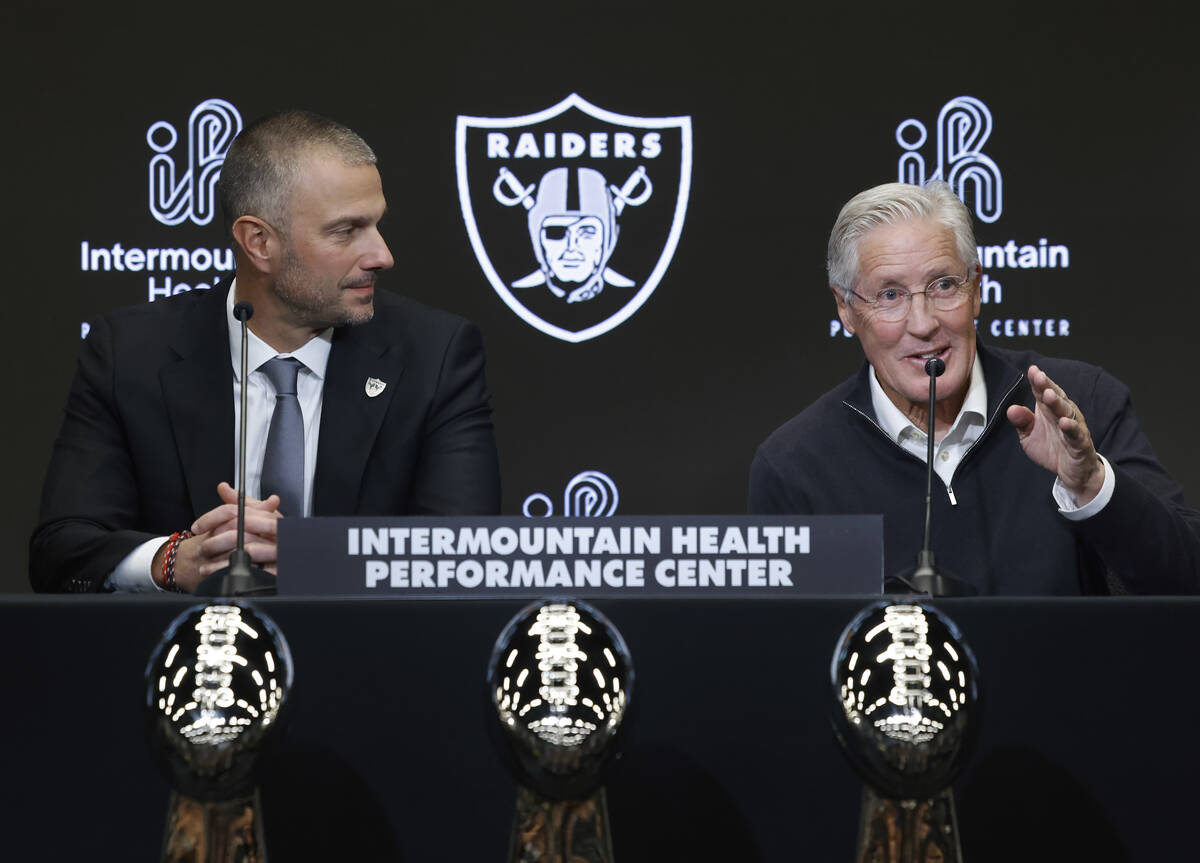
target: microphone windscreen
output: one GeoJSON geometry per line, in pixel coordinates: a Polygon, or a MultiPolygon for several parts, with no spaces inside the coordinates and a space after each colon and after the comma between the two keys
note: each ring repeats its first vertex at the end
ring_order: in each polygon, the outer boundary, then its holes
{"type": "Polygon", "coordinates": [[[945,370],[945,362],[939,358],[935,357],[928,360],[925,365],[925,370],[927,374],[933,377],[940,376],[945,370]]]}
{"type": "Polygon", "coordinates": [[[233,306],[233,314],[236,320],[243,321],[247,321],[253,316],[254,310],[252,304],[246,301],[240,301],[233,306]]]}

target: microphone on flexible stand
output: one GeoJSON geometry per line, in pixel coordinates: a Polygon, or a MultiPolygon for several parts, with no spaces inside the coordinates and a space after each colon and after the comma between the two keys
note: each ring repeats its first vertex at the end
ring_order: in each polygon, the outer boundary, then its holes
{"type": "Polygon", "coordinates": [[[926,361],[925,370],[929,378],[929,390],[927,444],[927,486],[925,502],[925,519],[923,548],[918,552],[916,568],[909,574],[889,577],[889,581],[897,581],[914,591],[932,596],[957,597],[978,595],[975,586],[946,569],[937,565],[931,546],[932,496],[934,469],[934,443],[936,395],[936,378],[945,371],[945,363],[939,358],[935,357],[926,361]]]}
{"type": "Polygon", "coordinates": [[[241,412],[239,428],[239,459],[237,529],[236,533],[237,543],[235,550],[231,552],[229,566],[212,574],[197,586],[194,594],[204,596],[272,595],[276,593],[276,579],[269,573],[253,564],[250,555],[245,549],[245,488],[246,466],[246,435],[248,395],[248,345],[247,322],[253,315],[253,306],[248,302],[243,301],[235,304],[233,311],[234,317],[241,322],[241,412]]]}

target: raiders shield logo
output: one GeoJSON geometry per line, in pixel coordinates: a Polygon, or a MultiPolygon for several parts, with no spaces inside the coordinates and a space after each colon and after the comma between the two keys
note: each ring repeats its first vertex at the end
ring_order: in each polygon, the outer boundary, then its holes
{"type": "Polygon", "coordinates": [[[690,117],[642,118],[604,111],[575,94],[537,114],[511,118],[457,117],[456,162],[460,203],[468,234],[482,269],[501,299],[525,322],[546,334],[575,344],[602,335],[630,318],[655,290],[671,262],[682,228],[690,188],[692,149],[690,117]]]}

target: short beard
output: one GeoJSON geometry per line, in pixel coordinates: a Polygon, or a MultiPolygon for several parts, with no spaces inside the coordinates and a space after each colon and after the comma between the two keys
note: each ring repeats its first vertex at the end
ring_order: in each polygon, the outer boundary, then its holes
{"type": "Polygon", "coordinates": [[[318,331],[331,327],[360,325],[368,322],[373,318],[374,308],[373,302],[348,307],[341,302],[343,288],[350,286],[359,287],[375,283],[374,277],[360,285],[348,281],[338,284],[335,297],[325,297],[319,285],[314,284],[308,272],[298,264],[294,255],[289,250],[274,285],[274,294],[302,325],[318,331]]]}

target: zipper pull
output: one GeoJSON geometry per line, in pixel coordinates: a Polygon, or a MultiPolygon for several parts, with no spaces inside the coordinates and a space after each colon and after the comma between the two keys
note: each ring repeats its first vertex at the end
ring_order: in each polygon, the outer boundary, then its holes
{"type": "Polygon", "coordinates": [[[957,501],[952,488],[947,485],[947,491],[950,502],[952,506],[957,506],[957,501]]]}

